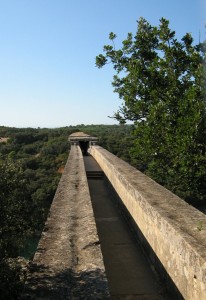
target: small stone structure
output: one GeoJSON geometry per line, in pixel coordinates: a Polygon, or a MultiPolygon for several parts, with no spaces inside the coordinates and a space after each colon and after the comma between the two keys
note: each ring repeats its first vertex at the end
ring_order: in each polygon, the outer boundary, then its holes
{"type": "Polygon", "coordinates": [[[98,139],[97,137],[93,137],[89,135],[84,133],[85,132],[75,132],[69,136],[69,140],[71,145],[79,145],[81,149],[83,154],[86,155],[87,155],[87,151],[89,147],[93,145],[97,145],[98,143],[98,139]]]}
{"type": "Polygon", "coordinates": [[[123,202],[140,231],[142,236],[150,246],[153,251],[150,258],[158,260],[174,283],[184,299],[191,300],[206,300],[206,216],[169,191],[158,184],[154,181],[103,148],[99,146],[93,146],[89,148],[89,152],[95,159],[102,169],[123,202]]]}

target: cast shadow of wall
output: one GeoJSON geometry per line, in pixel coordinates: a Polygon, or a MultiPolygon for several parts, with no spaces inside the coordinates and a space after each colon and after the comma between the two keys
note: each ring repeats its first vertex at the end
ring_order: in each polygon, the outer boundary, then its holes
{"type": "Polygon", "coordinates": [[[21,299],[24,300],[74,300],[84,299],[86,300],[97,299],[110,299],[110,296],[108,288],[108,283],[104,272],[100,269],[90,270],[86,270],[79,273],[74,273],[73,269],[67,269],[62,272],[57,273],[53,272],[43,265],[38,265],[31,263],[30,270],[21,299]]]}

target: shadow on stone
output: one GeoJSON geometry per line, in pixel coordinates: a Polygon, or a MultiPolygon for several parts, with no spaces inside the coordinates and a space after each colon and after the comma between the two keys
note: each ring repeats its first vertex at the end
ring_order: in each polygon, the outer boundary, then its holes
{"type": "Polygon", "coordinates": [[[71,269],[67,269],[61,272],[56,272],[43,265],[37,265],[32,263],[30,267],[30,273],[28,276],[27,280],[23,294],[21,298],[23,300],[41,300],[45,299],[50,300],[57,300],[80,299],[110,299],[107,282],[105,279],[105,274],[99,269],[92,270],[88,270],[77,273],[71,269]]]}

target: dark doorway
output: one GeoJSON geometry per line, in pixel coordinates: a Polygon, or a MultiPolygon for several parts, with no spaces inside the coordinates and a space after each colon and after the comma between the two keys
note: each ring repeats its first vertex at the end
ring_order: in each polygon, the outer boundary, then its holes
{"type": "Polygon", "coordinates": [[[87,155],[87,151],[89,147],[89,141],[79,141],[79,144],[82,151],[83,155],[87,155]]]}

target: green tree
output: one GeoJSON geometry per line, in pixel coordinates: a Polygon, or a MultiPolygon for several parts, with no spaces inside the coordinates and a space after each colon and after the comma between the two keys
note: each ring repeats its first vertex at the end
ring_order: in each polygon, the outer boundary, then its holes
{"type": "Polygon", "coordinates": [[[113,79],[114,90],[124,102],[113,117],[121,123],[132,121],[134,125],[134,144],[131,151],[132,158],[141,169],[156,180],[181,196],[187,198],[197,198],[202,199],[205,194],[204,184],[205,180],[205,154],[206,110],[205,101],[206,97],[205,52],[205,43],[194,45],[192,36],[188,32],[179,42],[175,36],[175,32],[169,28],[169,21],[162,17],[159,26],[151,26],[143,17],[137,23],[137,33],[133,36],[131,32],[123,42],[121,49],[116,49],[114,41],[116,37],[115,33],[110,33],[111,45],[105,45],[103,49],[104,53],[96,56],[96,66],[100,68],[108,63],[112,64],[116,72],[113,79]]]}
{"type": "Polygon", "coordinates": [[[16,258],[20,254],[26,239],[31,234],[33,229],[32,218],[29,218],[32,214],[34,208],[34,204],[29,193],[27,186],[27,182],[24,177],[21,169],[17,162],[13,162],[11,152],[10,159],[5,159],[5,157],[0,157],[0,297],[3,299],[18,299],[18,295],[21,291],[23,287],[23,283],[25,274],[22,268],[22,262],[26,263],[23,258],[16,258]]]}
{"type": "Polygon", "coordinates": [[[27,188],[27,183],[24,177],[23,173],[17,163],[13,164],[12,160],[0,161],[0,260],[6,257],[16,257],[19,253],[24,241],[26,236],[30,234],[32,225],[31,221],[28,217],[32,212],[34,207],[29,192],[27,188]]]}

